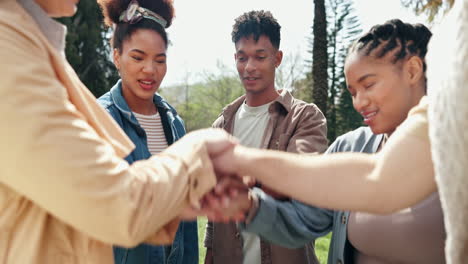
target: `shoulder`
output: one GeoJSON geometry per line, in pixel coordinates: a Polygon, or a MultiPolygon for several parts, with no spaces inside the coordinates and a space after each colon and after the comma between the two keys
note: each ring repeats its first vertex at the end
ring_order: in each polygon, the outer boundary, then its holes
{"type": "Polygon", "coordinates": [[[115,120],[122,126],[122,121],[119,110],[115,104],[114,100],[113,100],[111,91],[108,91],[97,99],[98,104],[102,106],[113,118],[115,120]]]}
{"type": "MultiPolygon", "coordinates": [[[[321,110],[313,103],[308,103],[296,98],[292,98],[290,108],[287,114],[288,118],[293,122],[297,121],[298,126],[303,127],[308,127],[311,125],[315,126],[313,127],[320,126],[324,128],[322,129],[326,129],[326,124],[327,122],[325,117],[321,110]]],[[[326,136],[326,131],[325,134],[326,136]]]]}
{"type": "Polygon", "coordinates": [[[161,106],[167,108],[174,116],[178,116],[178,114],[175,108],[162,96],[158,93],[157,92],[154,96],[154,102],[155,102],[157,106],[161,106]]]}
{"type": "Polygon", "coordinates": [[[355,152],[359,150],[368,142],[373,138],[377,136],[371,132],[371,128],[363,126],[339,136],[330,146],[327,151],[327,153],[336,152],[355,152]]]}
{"type": "Polygon", "coordinates": [[[322,112],[315,104],[306,102],[302,100],[298,99],[294,97],[288,92],[287,93],[290,98],[288,101],[290,102],[290,111],[292,114],[296,114],[312,116],[316,116],[325,118],[322,112]]]}
{"type": "Polygon", "coordinates": [[[244,94],[233,101],[224,107],[220,113],[215,121],[213,122],[212,127],[217,128],[222,128],[224,123],[226,119],[230,119],[231,118],[236,114],[238,110],[245,100],[245,94],[244,94]]]}
{"type": "Polygon", "coordinates": [[[224,123],[224,118],[223,113],[220,113],[220,114],[214,122],[213,121],[212,127],[215,128],[222,128],[224,123]]]}
{"type": "Polygon", "coordinates": [[[154,97],[153,101],[154,101],[157,107],[162,107],[168,109],[167,114],[173,121],[173,123],[176,127],[179,132],[185,134],[185,123],[181,116],[178,113],[175,108],[164,99],[161,95],[157,93],[154,97]]]}
{"type": "Polygon", "coordinates": [[[97,99],[98,104],[100,105],[115,118],[116,114],[117,116],[118,111],[117,107],[115,105],[114,101],[112,97],[112,93],[109,91],[104,94],[97,99]]]}
{"type": "MultiPolygon", "coordinates": [[[[427,112],[428,106],[427,97],[425,96],[421,99],[420,103],[411,109],[406,120],[397,128],[396,132],[404,134],[406,136],[415,136],[424,140],[429,140],[428,135],[428,130],[429,125],[427,112]]],[[[435,121],[433,127],[434,127],[441,122],[436,122],[435,121]]]]}
{"type": "Polygon", "coordinates": [[[114,104],[112,99],[110,91],[108,91],[97,99],[97,101],[102,107],[107,109],[108,108],[114,104]]]}
{"type": "Polygon", "coordinates": [[[0,1],[0,52],[2,52],[2,59],[6,56],[21,58],[20,54],[31,56],[29,59],[36,57],[47,55],[47,48],[44,42],[40,39],[41,32],[32,18],[16,1],[7,0],[5,1],[0,1]]]}
{"type": "Polygon", "coordinates": [[[346,133],[338,137],[337,140],[342,141],[352,141],[357,140],[362,138],[366,139],[371,137],[374,135],[369,127],[365,126],[363,126],[356,129],[346,133]]]}
{"type": "Polygon", "coordinates": [[[6,90],[14,92],[16,96],[21,96],[20,90],[25,89],[30,96],[32,92],[36,95],[45,95],[61,99],[67,96],[64,89],[57,89],[57,85],[63,87],[59,82],[56,71],[57,63],[54,63],[52,52],[37,26],[30,16],[14,1],[0,1],[0,57],[3,63],[0,63],[0,78],[2,82],[0,94],[6,90]],[[31,89],[40,83],[41,89],[31,89]],[[14,86],[16,89],[9,89],[14,86]]]}

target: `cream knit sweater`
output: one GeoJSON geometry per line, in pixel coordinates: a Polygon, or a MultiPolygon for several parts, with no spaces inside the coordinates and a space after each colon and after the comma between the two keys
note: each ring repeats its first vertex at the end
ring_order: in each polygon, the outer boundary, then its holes
{"type": "Polygon", "coordinates": [[[430,42],[428,57],[428,81],[430,138],[432,146],[432,153],[439,192],[444,213],[445,226],[447,233],[446,254],[447,264],[457,264],[468,263],[468,0],[455,0],[455,4],[440,27],[434,34],[434,39],[430,42]]]}

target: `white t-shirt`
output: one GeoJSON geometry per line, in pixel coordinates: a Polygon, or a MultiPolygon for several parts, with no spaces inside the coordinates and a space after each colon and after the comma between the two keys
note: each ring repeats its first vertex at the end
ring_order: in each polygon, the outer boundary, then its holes
{"type": "MultiPolygon", "coordinates": [[[[238,138],[241,145],[250,147],[259,148],[265,132],[265,130],[269,120],[269,114],[268,110],[271,103],[270,103],[256,107],[250,107],[244,102],[238,110],[235,116],[233,135],[238,138]]],[[[243,240],[243,257],[244,255],[243,264],[261,264],[260,237],[254,234],[246,232],[241,232],[243,240]]]]}

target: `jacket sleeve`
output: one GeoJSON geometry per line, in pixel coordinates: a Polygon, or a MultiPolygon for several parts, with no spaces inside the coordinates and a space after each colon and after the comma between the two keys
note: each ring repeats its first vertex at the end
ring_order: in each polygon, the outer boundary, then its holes
{"type": "MultiPolygon", "coordinates": [[[[298,248],[316,239],[329,233],[333,229],[334,214],[333,210],[320,208],[305,204],[295,200],[280,201],[273,198],[259,189],[255,188],[254,193],[259,202],[257,208],[252,208],[254,216],[251,222],[242,224],[239,226],[249,232],[255,233],[272,242],[281,245],[285,247],[298,248]]],[[[327,149],[326,153],[339,152],[342,141],[340,137],[327,149]]]]}
{"type": "Polygon", "coordinates": [[[298,201],[293,200],[285,201],[276,200],[261,190],[255,187],[254,193],[259,199],[259,206],[256,214],[250,223],[239,225],[246,231],[258,234],[263,238],[279,245],[290,248],[297,248],[302,247],[306,244],[318,238],[327,234],[331,231],[333,224],[333,211],[309,206],[298,201]]]}
{"type": "Polygon", "coordinates": [[[328,141],[327,138],[327,127],[326,120],[324,116],[320,110],[316,106],[311,104],[307,104],[299,113],[300,115],[297,127],[295,131],[293,136],[289,140],[287,150],[287,152],[298,153],[320,153],[324,152],[327,148],[328,141]]]}
{"type": "Polygon", "coordinates": [[[223,128],[224,121],[224,117],[221,115],[213,122],[212,127],[213,128],[223,128]]]}
{"type": "Polygon", "coordinates": [[[177,214],[192,201],[196,201],[216,183],[205,145],[194,137],[173,145],[161,154],[148,160],[136,162],[130,166],[122,158],[118,157],[113,147],[102,138],[70,101],[65,88],[57,77],[47,50],[37,42],[7,26],[0,24],[0,56],[1,96],[0,112],[1,120],[5,124],[0,131],[0,144],[4,149],[0,154],[0,183],[22,195],[60,220],[96,239],[108,243],[131,247],[146,240],[152,243],[171,243],[178,226],[177,214]]]}
{"type": "MultiPolygon", "coordinates": [[[[213,242],[214,226],[213,222],[209,221],[208,221],[206,225],[206,228],[204,237],[204,241],[203,241],[205,248],[210,249],[214,248],[213,247],[213,242]]],[[[224,123],[224,119],[221,113],[214,122],[213,121],[212,128],[222,128],[224,123]]]]}

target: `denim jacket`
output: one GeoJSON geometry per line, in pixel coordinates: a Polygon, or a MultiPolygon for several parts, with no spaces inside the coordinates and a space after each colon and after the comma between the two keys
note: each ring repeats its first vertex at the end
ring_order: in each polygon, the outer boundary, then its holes
{"type": "MultiPolygon", "coordinates": [[[[172,246],[156,246],[145,244],[141,244],[134,248],[130,249],[118,247],[114,247],[114,258],[116,264],[158,264],[162,263],[177,264],[189,264],[198,263],[198,241],[197,224],[195,220],[194,222],[181,222],[172,246]]],[[[98,101],[110,114],[133,142],[136,146],[134,150],[126,159],[130,164],[138,160],[146,159],[151,156],[147,146],[147,140],[145,131],[139,124],[129,107],[122,94],[122,90],[121,81],[119,80],[110,91],[100,97],[98,101]]],[[[168,104],[160,95],[155,94],[153,100],[161,117],[164,132],[168,145],[179,139],[185,135],[184,123],[173,107],[168,104]]]]}

